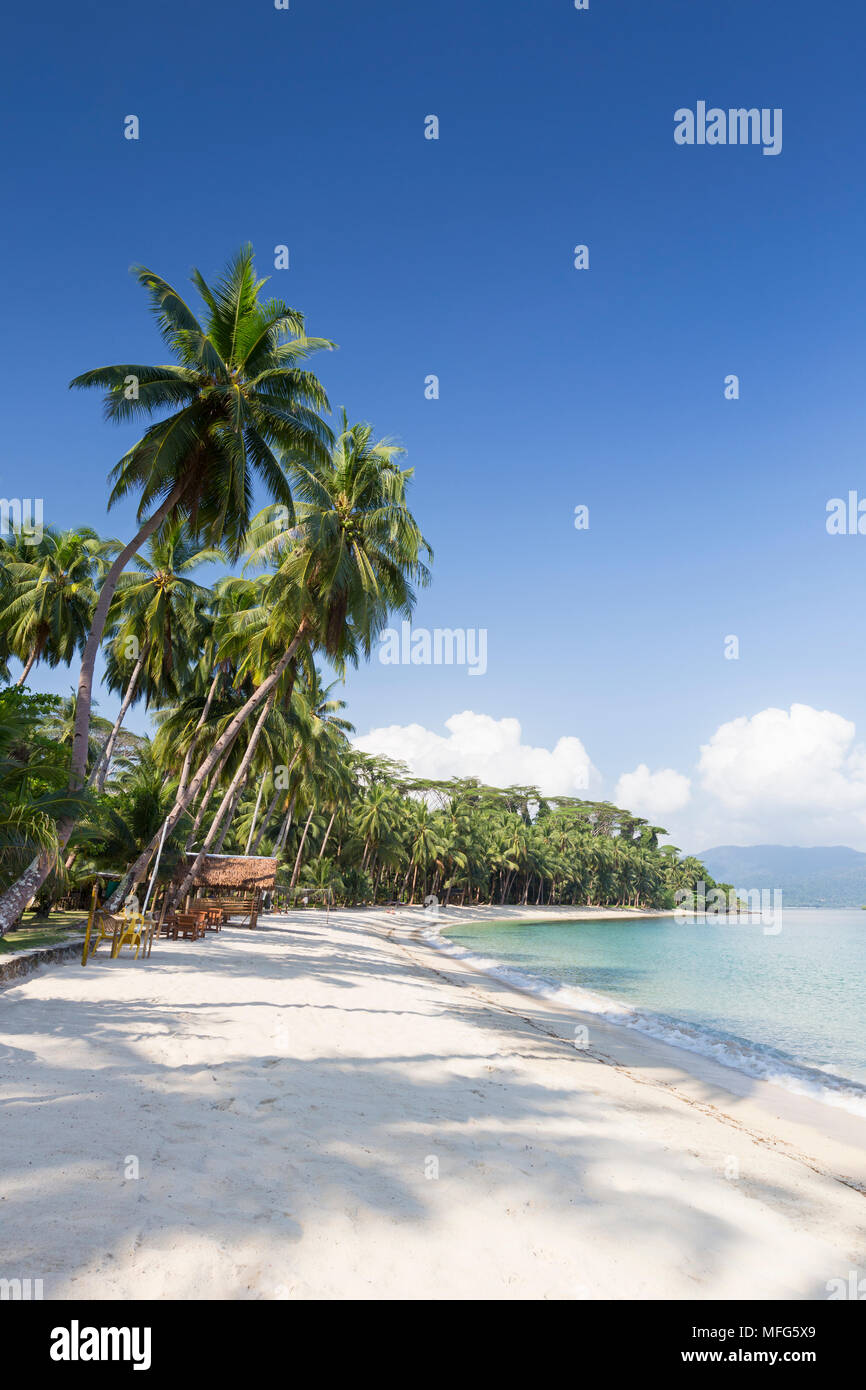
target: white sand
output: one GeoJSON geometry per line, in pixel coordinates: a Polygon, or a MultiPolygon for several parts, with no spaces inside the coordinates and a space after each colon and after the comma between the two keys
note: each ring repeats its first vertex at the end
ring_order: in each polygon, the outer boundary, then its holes
{"type": "Polygon", "coordinates": [[[826,1281],[866,1273],[865,1122],[591,1018],[589,1050],[572,1046],[576,1016],[479,975],[412,937],[419,913],[336,913],[264,918],[259,930],[228,929],[199,943],[159,943],[148,964],[99,957],[90,965],[53,966],[0,991],[0,1099],[3,1105],[0,1199],[0,1277],[43,1278],[45,1298],[678,1298],[827,1298],[826,1281]]]}

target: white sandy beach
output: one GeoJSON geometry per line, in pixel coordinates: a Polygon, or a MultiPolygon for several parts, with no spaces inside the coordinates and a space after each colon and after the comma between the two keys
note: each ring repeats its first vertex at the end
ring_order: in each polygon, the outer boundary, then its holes
{"type": "Polygon", "coordinates": [[[0,990],[0,1085],[3,1173],[0,1183],[0,1277],[43,1278],[45,1298],[494,1298],[827,1298],[827,1282],[866,1268],[866,1122],[634,1033],[514,991],[418,939],[420,912],[337,912],[265,917],[255,932],[233,927],[199,942],[158,942],[149,963],[107,959],[51,967],[0,990]],[[574,1048],[574,1027],[582,1020],[589,1028],[589,1048],[574,1048]]]}

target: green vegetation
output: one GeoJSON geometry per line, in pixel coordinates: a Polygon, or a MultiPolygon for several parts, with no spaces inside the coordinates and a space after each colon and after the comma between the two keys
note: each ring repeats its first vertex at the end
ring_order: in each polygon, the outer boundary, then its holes
{"type": "Polygon", "coordinates": [[[339,679],[369,656],[392,616],[411,617],[418,589],[429,584],[432,553],[407,503],[412,471],[401,466],[401,450],[364,423],[327,423],[328,397],[305,360],[333,343],[306,335],[303,316],[277,299],[264,299],[249,247],[243,249],[213,288],[193,274],[202,309],[198,317],[180,294],[151,270],[136,270],[173,360],[169,365],[120,364],[85,372],[71,384],[102,389],[108,420],[145,419],[145,433],[112,470],[109,504],[133,492],[138,498],[139,531],[129,543],[101,539],[90,529],[45,532],[34,544],[15,534],[0,542],[0,676],[13,656],[25,665],[18,686],[0,691],[0,937],[8,937],[29,902],[42,914],[55,902],[83,901],[96,873],[114,877],[113,905],[146,878],[162,838],[162,881],[184,862],[189,870],[174,897],[185,894],[197,866],[189,852],[275,854],[285,888],[339,903],[419,901],[432,892],[444,901],[672,906],[674,891],[712,880],[699,862],[657,842],[664,831],[610,804],[541,795],[534,787],[491,788],[470,779],[422,782],[403,767],[356,751],[342,701],[323,682],[317,662],[327,661],[339,679]],[[81,657],[77,689],[68,701],[28,692],[41,667],[67,664],[81,657]],[[104,652],[107,685],[122,701],[113,724],[95,715],[93,692],[95,661],[104,652]],[[154,718],[153,740],[130,735],[123,727],[128,710],[141,700],[154,718]],[[204,584],[202,568],[218,562],[224,573],[204,584]],[[269,500],[253,512],[254,481],[269,500]]]}
{"type": "Polygon", "coordinates": [[[49,925],[27,913],[20,927],[0,939],[0,956],[33,949],[60,945],[83,936],[86,925],[86,912],[52,912],[49,925]]]}

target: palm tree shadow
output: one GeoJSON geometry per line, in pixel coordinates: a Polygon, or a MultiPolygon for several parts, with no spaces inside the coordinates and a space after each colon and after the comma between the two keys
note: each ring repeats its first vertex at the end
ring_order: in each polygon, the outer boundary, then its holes
{"type": "MultiPolygon", "coordinates": [[[[7,1173],[18,1174],[4,1201],[4,1270],[44,1271],[46,1297],[128,1297],[144,1286],[149,1297],[278,1297],[300,1238],[338,1229],[348,1251],[376,1217],[390,1228],[395,1249],[447,1226],[454,1210],[484,1208],[505,1248],[516,1201],[562,1222],[561,1244],[569,1259],[592,1267],[594,1238],[668,1248],[672,1262],[707,1279],[734,1257],[738,1233],[714,1210],[719,1173],[702,1176],[699,1201],[677,1195],[675,1178],[682,1156],[640,1133],[623,1145],[610,1137],[615,1108],[598,1096],[594,1072],[607,1064],[514,1009],[506,1011],[465,988],[442,989],[442,973],[406,954],[347,938],[345,951],[329,950],[313,932],[246,933],[249,952],[221,952],[218,938],[190,944],[187,956],[161,942],[147,966],[92,961],[93,995],[58,1007],[74,965],[53,972],[57,997],[29,997],[24,986],[6,1013],[4,1054],[0,1057],[7,1173]],[[228,986],[222,998],[201,1000],[176,983],[191,955],[206,954],[207,974],[228,986]],[[350,992],[368,988],[371,969],[398,992],[397,1004],[352,1004],[350,992]],[[181,1292],[172,1285],[172,1255],[186,1243],[201,1252],[200,1264],[181,1292]],[[105,991],[114,970],[140,970],[140,990],[132,1000],[105,991]],[[268,982],[298,981],[302,996],[284,1004],[268,982]],[[443,1020],[460,1044],[445,1057],[434,1046],[443,1020]],[[376,1020],[375,1047],[352,1024],[366,1015],[376,1020]],[[294,1042],[293,1019],[308,1015],[303,1045],[294,1042]],[[522,1062],[548,1062],[542,1085],[522,1062]],[[304,982],[316,985],[316,1001],[303,1002],[304,982]],[[255,1036],[237,1029],[254,1018],[255,1036]]],[[[642,1296],[634,1269],[611,1297],[642,1296]]],[[[647,1118],[660,1109],[649,1089],[641,1104],[647,1118]]]]}

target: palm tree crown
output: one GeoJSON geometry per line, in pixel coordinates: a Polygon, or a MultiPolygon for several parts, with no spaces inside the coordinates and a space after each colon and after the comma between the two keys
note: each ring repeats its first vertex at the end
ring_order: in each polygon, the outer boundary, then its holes
{"type": "Polygon", "coordinates": [[[35,664],[42,660],[52,667],[69,663],[84,647],[89,632],[99,579],[104,572],[107,557],[120,548],[117,541],[102,541],[91,528],[61,531],[47,526],[37,545],[26,544],[19,537],[3,543],[2,560],[6,583],[1,621],[6,649],[25,665],[18,683],[23,684],[35,664]]]}
{"type": "Polygon", "coordinates": [[[212,288],[197,269],[191,277],[204,304],[203,323],[169,282],[145,267],[133,268],[139,282],[148,292],[163,340],[177,359],[174,364],[152,365],[128,363],[96,368],[73,379],[73,387],[106,387],[105,414],[114,422],[171,411],[152,425],[115,466],[109,506],[133,490],[139,492],[139,518],[180,489],[175,506],[188,518],[192,535],[237,553],[251,516],[253,478],[257,475],[274,501],[292,511],[291,489],[274,451],[289,450],[312,459],[324,456],[331,435],[319,412],[328,409],[327,396],[316,376],[301,366],[312,353],[335,346],[328,340],[305,336],[303,315],[278,299],[263,300],[260,293],[266,281],[256,278],[252,248],[244,246],[212,288]]]}

